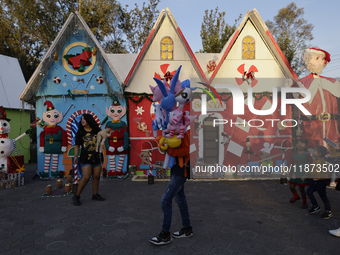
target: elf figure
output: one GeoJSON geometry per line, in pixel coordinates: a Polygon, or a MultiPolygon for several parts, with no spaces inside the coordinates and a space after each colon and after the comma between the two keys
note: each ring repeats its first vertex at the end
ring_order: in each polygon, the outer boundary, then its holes
{"type": "Polygon", "coordinates": [[[113,101],[112,105],[108,108],[106,106],[106,115],[113,119],[107,122],[105,128],[109,128],[113,130],[112,134],[108,138],[105,142],[105,147],[109,156],[109,167],[108,176],[121,176],[126,175],[127,171],[126,167],[127,161],[127,156],[129,143],[129,139],[126,122],[120,120],[126,113],[126,107],[121,105],[117,97],[113,95],[113,101]]]}
{"type": "Polygon", "coordinates": [[[52,163],[51,176],[58,176],[58,164],[59,154],[66,152],[67,146],[67,136],[65,131],[60,126],[56,125],[61,122],[63,118],[62,112],[60,112],[56,109],[50,101],[46,101],[43,106],[47,105],[47,109],[43,115],[43,119],[48,125],[45,126],[43,131],[40,134],[40,145],[39,152],[45,153],[45,159],[44,168],[43,172],[39,173],[41,177],[49,177],[49,172],[51,157],[52,159],[52,163]]]}
{"type": "Polygon", "coordinates": [[[306,68],[311,73],[298,81],[298,86],[306,88],[310,91],[311,95],[310,101],[304,104],[305,107],[313,116],[301,116],[303,123],[303,130],[302,137],[310,139],[309,140],[308,148],[313,148],[318,145],[326,146],[326,144],[323,140],[325,137],[332,141],[337,142],[338,137],[340,137],[338,129],[338,123],[339,119],[337,98],[340,97],[340,82],[332,78],[321,76],[320,74],[324,68],[331,60],[329,53],[319,48],[311,48],[304,51],[301,58],[302,68],[306,68]]]}

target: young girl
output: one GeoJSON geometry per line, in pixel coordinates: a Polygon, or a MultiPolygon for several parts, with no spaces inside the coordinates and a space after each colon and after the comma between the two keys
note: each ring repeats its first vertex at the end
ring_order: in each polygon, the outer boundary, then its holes
{"type": "Polygon", "coordinates": [[[104,201],[105,199],[98,194],[99,182],[101,170],[101,155],[96,151],[97,133],[101,130],[91,114],[83,114],[81,119],[81,123],[79,123],[78,131],[76,135],[75,144],[75,153],[74,164],[78,164],[78,159],[79,149],[81,145],[80,164],[81,162],[82,170],[83,177],[80,182],[77,189],[77,193],[72,198],[74,205],[79,206],[80,204],[80,195],[83,189],[86,185],[90,179],[92,174],[92,185],[93,193],[92,200],[104,201]]]}
{"type": "Polygon", "coordinates": [[[305,186],[309,186],[311,180],[304,177],[304,170],[305,164],[310,164],[314,161],[313,160],[306,148],[308,143],[308,139],[301,139],[297,141],[295,153],[294,151],[293,156],[293,162],[295,167],[292,170],[291,174],[293,178],[290,178],[289,183],[289,187],[294,197],[288,202],[293,203],[301,198],[298,195],[296,190],[296,186],[299,186],[299,188],[303,202],[302,206],[303,210],[307,208],[307,198],[305,190],[305,186]]]}

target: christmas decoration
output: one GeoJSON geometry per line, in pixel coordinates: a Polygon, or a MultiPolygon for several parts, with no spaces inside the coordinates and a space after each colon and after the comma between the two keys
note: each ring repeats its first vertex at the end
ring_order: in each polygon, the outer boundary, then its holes
{"type": "MultiPolygon", "coordinates": [[[[64,79],[67,77],[73,89],[74,89],[73,83],[72,82],[67,74],[64,74],[64,79]]],[[[75,78],[76,78],[76,77],[75,76],[75,78]]],[[[69,90],[68,89],[68,91],[69,91],[69,90]]]]}
{"type": "Polygon", "coordinates": [[[48,124],[40,134],[40,143],[39,152],[45,153],[45,160],[44,169],[38,174],[42,177],[49,177],[50,163],[52,159],[52,163],[51,176],[55,177],[59,176],[58,171],[58,163],[59,155],[66,151],[67,141],[66,132],[59,126],[57,124],[62,121],[63,117],[62,113],[55,109],[53,105],[50,101],[46,101],[43,105],[47,107],[43,115],[43,120],[48,124]]]}
{"type": "Polygon", "coordinates": [[[1,105],[0,108],[0,161],[0,170],[7,172],[8,172],[8,168],[10,168],[10,172],[20,172],[20,173],[24,171],[23,162],[23,156],[19,156],[20,158],[20,165],[15,157],[7,159],[12,154],[15,149],[15,142],[30,132],[30,130],[28,130],[24,133],[15,139],[11,140],[8,136],[9,131],[10,132],[11,128],[9,123],[11,119],[8,119],[5,111],[3,107],[1,105]],[[16,162],[18,165],[14,166],[16,162]]]}
{"type": "Polygon", "coordinates": [[[108,171],[108,176],[111,177],[118,176],[122,177],[127,174],[127,167],[126,163],[129,144],[129,137],[126,123],[120,119],[126,114],[126,107],[121,105],[117,97],[113,95],[112,100],[112,105],[108,108],[106,106],[106,114],[113,120],[107,122],[105,128],[109,128],[113,131],[109,137],[105,142],[105,147],[109,156],[110,167],[108,171]]]}
{"type": "Polygon", "coordinates": [[[209,73],[210,73],[214,71],[216,69],[217,65],[215,60],[213,59],[214,60],[210,60],[207,65],[208,74],[209,73]]]}
{"type": "Polygon", "coordinates": [[[67,91],[69,96],[74,100],[74,96],[70,90],[69,88],[67,91]]]}
{"type": "Polygon", "coordinates": [[[61,78],[57,76],[55,77],[54,77],[53,81],[55,84],[59,84],[61,82],[61,78]]]}
{"type": "Polygon", "coordinates": [[[53,56],[53,58],[55,61],[56,63],[58,60],[58,54],[55,52],[53,56]]]}
{"type": "MultiPolygon", "coordinates": [[[[85,87],[86,89],[88,85],[93,76],[97,77],[95,76],[97,75],[93,73],[89,79],[85,87]]],[[[90,85],[93,86],[93,90],[94,89],[94,85],[90,85]]],[[[92,88],[91,87],[91,89],[92,89],[92,88]]]]}
{"type": "Polygon", "coordinates": [[[242,73],[242,78],[235,77],[235,79],[238,85],[244,84],[242,83],[245,81],[247,81],[248,84],[252,86],[250,87],[254,87],[258,82],[255,78],[255,72],[258,72],[258,69],[253,65],[251,65],[247,73],[244,68],[245,64],[243,64],[239,66],[237,70],[241,75],[242,73]]]}
{"type": "Polygon", "coordinates": [[[140,115],[138,114],[143,115],[144,109],[143,111],[143,106],[141,107],[137,106],[137,109],[135,110],[137,113],[137,115],[140,115]]]}
{"type": "Polygon", "coordinates": [[[337,140],[340,135],[338,128],[338,122],[339,118],[338,109],[338,99],[340,96],[340,83],[338,80],[331,78],[319,75],[331,60],[330,54],[324,50],[317,48],[311,48],[304,51],[301,58],[302,69],[305,68],[311,73],[307,76],[299,80],[297,83],[298,87],[307,88],[311,94],[310,101],[302,105],[313,115],[307,116],[300,114],[299,119],[303,121],[302,126],[302,131],[300,128],[301,124],[298,125],[297,135],[302,135],[302,138],[310,139],[307,148],[313,148],[317,145],[322,145],[327,147],[327,145],[323,138],[327,138],[332,141],[337,142],[337,140]]]}
{"type": "Polygon", "coordinates": [[[75,107],[74,103],[73,105],[72,103],[68,108],[64,114],[64,117],[66,115],[72,106],[73,106],[74,109],[75,107]]]}
{"type": "Polygon", "coordinates": [[[83,48],[81,53],[79,54],[73,55],[75,54],[68,54],[63,56],[63,57],[67,62],[67,64],[71,65],[74,70],[78,70],[78,72],[83,72],[85,71],[85,67],[88,66],[92,65],[91,61],[89,59],[91,58],[92,54],[92,48],[90,47],[85,47],[87,48],[83,48]]]}
{"type": "Polygon", "coordinates": [[[163,74],[163,77],[161,76],[157,73],[154,74],[154,77],[161,80],[165,79],[167,83],[168,82],[171,81],[171,80],[176,72],[176,70],[172,71],[173,72],[167,71],[167,67],[168,68],[170,64],[164,64],[160,66],[160,68],[163,74]]]}
{"type": "Polygon", "coordinates": [[[96,78],[96,80],[98,84],[102,84],[104,82],[103,77],[99,76],[96,78]]]}

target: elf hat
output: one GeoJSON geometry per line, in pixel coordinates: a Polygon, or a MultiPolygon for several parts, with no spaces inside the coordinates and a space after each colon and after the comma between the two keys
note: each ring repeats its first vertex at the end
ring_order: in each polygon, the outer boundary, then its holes
{"type": "Polygon", "coordinates": [[[10,119],[6,118],[6,114],[4,109],[1,105],[0,108],[0,120],[3,120],[10,121],[10,119]]]}
{"type": "Polygon", "coordinates": [[[330,54],[326,51],[319,48],[314,47],[309,49],[307,49],[311,52],[319,53],[321,52],[325,54],[325,64],[329,63],[331,61],[330,54]]]}
{"type": "Polygon", "coordinates": [[[45,105],[43,106],[47,105],[47,109],[45,110],[50,111],[55,109],[53,105],[50,101],[45,101],[43,105],[45,105]]]}
{"type": "Polygon", "coordinates": [[[115,106],[120,106],[121,105],[119,101],[117,96],[112,96],[112,105],[115,106]]]}

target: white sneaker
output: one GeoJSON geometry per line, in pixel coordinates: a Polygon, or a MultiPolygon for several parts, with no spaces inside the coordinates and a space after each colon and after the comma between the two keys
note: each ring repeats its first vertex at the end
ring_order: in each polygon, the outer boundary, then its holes
{"type": "Polygon", "coordinates": [[[333,230],[329,230],[329,233],[337,237],[340,237],[340,228],[333,230]]]}
{"type": "Polygon", "coordinates": [[[330,185],[330,187],[336,187],[337,183],[336,185],[336,182],[331,182],[330,185]]]}

